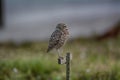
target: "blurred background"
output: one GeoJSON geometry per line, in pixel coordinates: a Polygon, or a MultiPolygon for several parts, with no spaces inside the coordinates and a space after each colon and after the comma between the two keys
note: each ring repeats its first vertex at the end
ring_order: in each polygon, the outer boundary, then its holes
{"type": "Polygon", "coordinates": [[[57,24],[62,22],[67,24],[68,25],[70,30],[71,38],[75,38],[81,36],[90,36],[94,34],[94,33],[99,34],[103,33],[106,30],[116,23],[120,18],[120,1],[118,0],[97,0],[99,1],[93,0],[62,0],[58,1],[54,0],[49,1],[47,0],[16,0],[1,0],[3,4],[2,7],[3,15],[3,29],[1,29],[0,34],[0,41],[5,41],[10,40],[18,42],[25,40],[43,40],[47,39],[54,30],[57,24]]]}
{"type": "Polygon", "coordinates": [[[65,66],[59,65],[57,63],[57,56],[55,51],[51,52],[47,54],[46,51],[48,45],[48,41],[50,36],[58,23],[64,23],[68,25],[70,33],[70,38],[68,42],[63,49],[63,56],[68,51],[73,53],[72,68],[71,66],[72,72],[71,76],[72,80],[119,80],[120,78],[120,38],[119,34],[120,30],[120,0],[0,0],[0,80],[65,80],[65,66]]]}

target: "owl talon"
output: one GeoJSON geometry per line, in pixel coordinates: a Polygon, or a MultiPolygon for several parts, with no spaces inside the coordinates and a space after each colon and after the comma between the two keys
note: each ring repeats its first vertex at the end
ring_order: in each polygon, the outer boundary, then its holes
{"type": "Polygon", "coordinates": [[[65,64],[66,62],[65,58],[64,57],[60,57],[60,55],[58,59],[58,64],[65,64]]]}
{"type": "Polygon", "coordinates": [[[59,59],[64,59],[64,57],[59,56],[59,59]]]}

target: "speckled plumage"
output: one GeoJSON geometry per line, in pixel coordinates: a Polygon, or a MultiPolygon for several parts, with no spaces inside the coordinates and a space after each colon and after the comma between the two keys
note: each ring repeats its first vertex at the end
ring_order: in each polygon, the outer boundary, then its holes
{"type": "Polygon", "coordinates": [[[56,28],[56,29],[52,34],[50,38],[48,47],[47,52],[48,52],[55,48],[57,50],[61,48],[66,42],[68,38],[69,34],[67,27],[64,23],[61,23],[57,25],[56,28]]]}

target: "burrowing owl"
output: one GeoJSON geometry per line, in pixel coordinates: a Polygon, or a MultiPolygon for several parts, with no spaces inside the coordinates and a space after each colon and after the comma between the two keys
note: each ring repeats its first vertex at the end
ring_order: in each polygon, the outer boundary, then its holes
{"type": "Polygon", "coordinates": [[[50,38],[48,47],[47,52],[51,51],[52,49],[56,49],[58,51],[58,55],[60,58],[60,53],[59,49],[65,44],[68,38],[69,34],[68,27],[63,23],[59,23],[59,25],[58,23],[54,32],[53,32],[50,38]]]}

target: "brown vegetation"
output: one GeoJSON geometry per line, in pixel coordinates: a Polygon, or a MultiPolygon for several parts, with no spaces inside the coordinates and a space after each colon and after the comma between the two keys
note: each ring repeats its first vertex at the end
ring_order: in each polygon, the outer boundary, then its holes
{"type": "Polygon", "coordinates": [[[117,22],[117,23],[108,30],[103,34],[99,36],[96,37],[97,40],[104,40],[110,38],[114,38],[118,37],[118,36],[120,32],[120,21],[117,22]]]}

